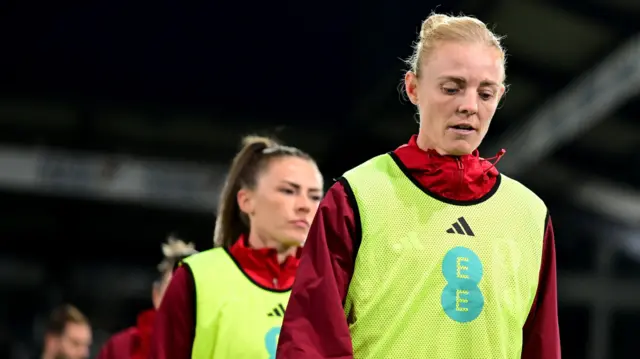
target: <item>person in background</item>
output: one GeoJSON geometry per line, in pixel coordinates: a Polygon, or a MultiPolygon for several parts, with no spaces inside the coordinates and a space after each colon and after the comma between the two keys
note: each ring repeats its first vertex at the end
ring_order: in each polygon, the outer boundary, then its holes
{"type": "MultiPolygon", "coordinates": [[[[560,359],[554,239],[551,221],[543,201],[521,184],[499,173],[494,163],[479,156],[477,149],[487,132],[492,118],[505,91],[505,53],[498,38],[480,20],[471,17],[432,14],[423,23],[404,81],[407,95],[419,114],[419,133],[394,151],[376,157],[348,171],[330,188],[321,204],[310,231],[279,338],[278,359],[331,359],[427,358],[560,359]]],[[[505,153],[500,151],[495,162],[505,153]]]]}
{"type": "Polygon", "coordinates": [[[188,257],[176,271],[157,315],[150,357],[154,359],[210,359],[214,358],[253,359],[274,359],[279,330],[298,264],[299,249],[305,240],[322,195],[323,181],[316,164],[309,155],[296,148],[284,146],[269,138],[251,136],[244,139],[244,145],[233,161],[221,194],[214,234],[216,248],[188,257]]]}
{"type": "Polygon", "coordinates": [[[90,324],[87,318],[80,310],[73,306],[67,304],[53,310],[48,321],[45,332],[43,352],[40,359],[84,359],[89,358],[92,341],[92,332],[90,324]]]}
{"type": "Polygon", "coordinates": [[[164,257],[162,261],[157,268],[160,274],[158,279],[153,284],[151,297],[154,308],[144,311],[138,315],[136,326],[124,330],[115,334],[105,343],[96,359],[148,359],[150,352],[151,337],[157,308],[159,307],[165,292],[171,280],[174,269],[179,262],[185,258],[197,252],[193,243],[186,243],[181,240],[170,236],[166,243],[162,244],[162,250],[164,257]]]}

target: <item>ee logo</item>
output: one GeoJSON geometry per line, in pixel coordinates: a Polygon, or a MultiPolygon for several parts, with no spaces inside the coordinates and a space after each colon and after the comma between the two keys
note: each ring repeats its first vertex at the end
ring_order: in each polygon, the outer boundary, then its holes
{"type": "Polygon", "coordinates": [[[444,288],[441,297],[441,304],[448,317],[457,322],[462,323],[470,322],[476,319],[482,311],[484,306],[484,297],[478,285],[482,278],[483,274],[483,266],[478,256],[469,248],[458,246],[448,251],[445,255],[442,264],[442,272],[447,284],[444,288]]]}
{"type": "Polygon", "coordinates": [[[280,326],[275,326],[270,329],[266,334],[264,340],[266,349],[269,355],[269,359],[276,359],[276,354],[278,339],[280,334],[281,328],[280,326]]]}

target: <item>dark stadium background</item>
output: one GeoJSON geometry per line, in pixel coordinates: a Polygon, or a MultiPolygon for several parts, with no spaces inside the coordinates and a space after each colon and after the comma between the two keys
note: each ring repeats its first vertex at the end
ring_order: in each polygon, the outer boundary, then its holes
{"type": "Polygon", "coordinates": [[[549,205],[556,229],[561,331],[564,358],[636,358],[640,333],[640,127],[638,39],[640,28],[640,2],[633,0],[536,0],[502,1],[450,0],[441,5],[432,1],[300,1],[296,2],[214,1],[205,5],[174,1],[136,2],[104,1],[8,2],[0,5],[0,228],[0,335],[15,348],[15,355],[38,348],[42,338],[42,321],[52,307],[63,302],[74,303],[90,316],[96,338],[95,351],[110,333],[133,324],[136,312],[150,306],[149,293],[155,265],[160,259],[160,242],[173,232],[205,249],[211,246],[215,193],[241,136],[250,133],[274,134],[287,143],[304,148],[317,158],[327,182],[361,161],[402,144],[416,129],[412,109],[397,91],[404,69],[401,58],[406,58],[421,22],[432,11],[472,14],[494,25],[497,32],[507,35],[509,92],[481,149],[486,158],[505,146],[508,151],[498,167],[535,190],[549,205]],[[146,173],[145,192],[119,197],[92,183],[116,181],[124,164],[139,158],[153,162],[139,167],[146,173]],[[619,62],[606,62],[619,48],[623,53],[619,62]],[[195,163],[195,170],[180,170],[182,162],[195,163]],[[589,82],[595,70],[603,72],[599,81],[589,82]]]}

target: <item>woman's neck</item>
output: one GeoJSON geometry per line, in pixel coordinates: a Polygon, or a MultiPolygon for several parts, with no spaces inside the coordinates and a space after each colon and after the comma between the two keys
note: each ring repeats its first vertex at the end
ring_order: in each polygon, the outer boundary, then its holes
{"type": "Polygon", "coordinates": [[[446,156],[447,154],[442,151],[432,144],[429,138],[421,132],[419,132],[416,141],[417,146],[423,151],[426,152],[432,150],[436,152],[440,155],[442,156],[446,156]]]}
{"type": "Polygon", "coordinates": [[[264,237],[257,235],[253,230],[248,236],[247,243],[250,248],[258,249],[267,248],[272,248],[276,250],[279,263],[283,263],[286,259],[288,257],[295,254],[297,247],[287,246],[273,239],[268,239],[264,237]]]}
{"type": "Polygon", "coordinates": [[[465,156],[465,154],[457,154],[449,153],[441,148],[433,144],[431,140],[425,135],[419,132],[416,140],[416,144],[421,150],[425,152],[434,151],[441,156],[446,157],[446,156],[459,158],[465,156]]]}

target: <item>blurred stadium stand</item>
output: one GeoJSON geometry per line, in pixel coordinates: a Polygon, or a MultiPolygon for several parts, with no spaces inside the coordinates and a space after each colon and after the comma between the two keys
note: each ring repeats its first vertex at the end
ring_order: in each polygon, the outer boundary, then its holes
{"type": "MultiPolygon", "coordinates": [[[[407,57],[421,20],[437,7],[434,1],[386,1],[362,3],[318,3],[228,2],[186,6],[172,1],[135,5],[122,1],[11,4],[0,12],[0,31],[3,45],[0,67],[0,199],[4,210],[0,220],[2,247],[0,266],[0,342],[10,340],[16,353],[38,347],[47,310],[65,300],[76,304],[90,316],[96,330],[96,350],[108,334],[132,324],[138,311],[149,306],[150,287],[162,240],[172,231],[205,249],[211,246],[216,194],[241,134],[273,133],[286,142],[304,148],[317,158],[327,181],[359,162],[402,144],[416,129],[412,109],[397,92],[404,68],[398,57],[407,57]]],[[[633,0],[547,0],[497,1],[454,0],[438,6],[437,11],[474,14],[507,36],[509,91],[481,150],[487,158],[504,146],[508,152],[498,167],[534,189],[549,205],[556,229],[562,338],[564,358],[635,358],[640,334],[640,186],[639,60],[640,2],[633,0]],[[612,64],[615,51],[622,52],[621,60],[612,64]]]]}

